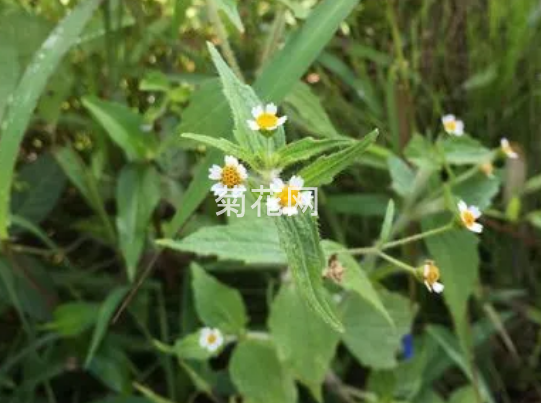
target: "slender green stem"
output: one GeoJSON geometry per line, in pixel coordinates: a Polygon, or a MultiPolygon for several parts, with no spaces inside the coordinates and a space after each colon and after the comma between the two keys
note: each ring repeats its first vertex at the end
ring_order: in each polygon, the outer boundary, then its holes
{"type": "Polygon", "coordinates": [[[441,227],[411,236],[407,237],[394,241],[383,244],[381,248],[382,250],[389,249],[394,247],[399,246],[413,242],[443,233],[452,229],[455,223],[452,220],[451,222],[441,227]]]}
{"type": "Polygon", "coordinates": [[[403,269],[408,272],[415,275],[417,270],[413,267],[401,261],[396,259],[391,256],[384,253],[380,251],[378,254],[381,258],[393,264],[398,267],[403,269]]]}
{"type": "Polygon", "coordinates": [[[244,81],[243,75],[229,41],[227,31],[220,18],[218,10],[214,0],[207,0],[207,7],[209,15],[210,20],[213,25],[217,35],[220,41],[220,45],[222,49],[224,56],[231,68],[240,80],[244,81]]]}

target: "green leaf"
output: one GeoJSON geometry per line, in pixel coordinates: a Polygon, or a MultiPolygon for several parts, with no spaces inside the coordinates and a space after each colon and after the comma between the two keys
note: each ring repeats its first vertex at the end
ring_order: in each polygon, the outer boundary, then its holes
{"type": "MultiPolygon", "coordinates": [[[[345,0],[338,2],[334,0],[325,0],[319,3],[303,26],[293,35],[288,40],[284,46],[263,69],[261,74],[256,81],[254,87],[261,99],[272,100],[278,103],[288,94],[294,84],[298,82],[306,71],[312,64],[340,26],[342,22],[359,2],[359,0],[345,0]],[[290,57],[294,55],[299,57],[290,57]]],[[[216,135],[228,136],[231,128],[231,118],[225,101],[219,91],[215,91],[209,83],[203,94],[202,87],[198,92],[197,102],[192,102],[184,114],[185,121],[178,130],[182,133],[187,132],[198,133],[211,136],[216,135]]],[[[166,232],[167,237],[173,237],[205,198],[208,192],[208,170],[211,165],[219,162],[220,153],[213,150],[199,166],[190,185],[186,191],[182,206],[174,216],[166,232]]]]}
{"type": "Polygon", "coordinates": [[[276,345],[279,357],[291,371],[295,377],[308,387],[315,398],[320,402],[322,401],[321,387],[335,352],[339,339],[339,334],[329,327],[313,310],[308,307],[295,288],[291,285],[284,285],[273,302],[269,319],[269,326],[272,338],[276,345]]]}
{"type": "Polygon", "coordinates": [[[198,332],[190,334],[182,338],[177,339],[174,346],[174,351],[177,357],[182,360],[207,360],[217,353],[215,352],[213,353],[206,349],[201,347],[199,343],[200,333],[198,330],[198,332]]]}
{"type": "Polygon", "coordinates": [[[88,368],[98,349],[108,329],[111,318],[127,293],[128,289],[127,287],[119,287],[112,290],[100,307],[98,312],[97,319],[89,350],[86,357],[84,367],[88,368]]]}
{"type": "Polygon", "coordinates": [[[527,219],[530,223],[530,224],[539,229],[541,229],[541,210],[538,210],[528,214],[527,219]]]}
{"type": "Polygon", "coordinates": [[[391,198],[387,205],[385,216],[382,226],[379,242],[384,243],[388,241],[391,234],[392,226],[395,214],[395,207],[394,202],[391,198]]]}
{"type": "Polygon", "coordinates": [[[106,131],[110,137],[124,152],[129,160],[144,160],[154,158],[157,151],[157,142],[151,133],[146,133],[142,129],[145,123],[143,117],[122,104],[101,100],[93,96],[83,98],[82,103],[102,126],[106,131]]]}
{"type": "Polygon", "coordinates": [[[533,177],[529,179],[526,183],[522,192],[525,195],[531,194],[541,190],[541,174],[533,177]]]}
{"type": "Polygon", "coordinates": [[[78,335],[91,328],[96,322],[98,318],[98,305],[84,302],[73,302],[71,303],[66,303],[58,306],[53,313],[54,320],[51,322],[44,325],[44,328],[56,331],[65,337],[73,337],[78,335]]]}
{"type": "Polygon", "coordinates": [[[150,219],[154,210],[160,199],[159,176],[153,166],[144,166],[128,165],[122,169],[118,182],[116,195],[117,203],[117,217],[116,221],[120,246],[127,266],[128,277],[131,282],[135,279],[138,261],[143,251],[150,219]]]}
{"type": "Polygon", "coordinates": [[[273,345],[265,341],[247,340],[240,343],[235,350],[232,357],[229,369],[232,381],[243,396],[246,403],[295,403],[297,400],[297,391],[293,378],[286,367],[279,361],[277,353],[273,345]]]}
{"type": "Polygon", "coordinates": [[[280,246],[276,229],[268,220],[258,219],[246,223],[242,222],[228,225],[206,227],[180,240],[163,239],[156,241],[158,245],[180,251],[191,252],[204,256],[215,255],[221,259],[242,261],[247,264],[276,265],[283,265],[286,261],[286,257],[280,246]]]}
{"type": "Polygon", "coordinates": [[[346,330],[342,337],[345,344],[352,354],[363,364],[375,369],[389,369],[397,365],[396,355],[401,345],[402,336],[410,332],[413,314],[410,308],[410,302],[405,298],[397,294],[386,292],[381,294],[383,304],[393,319],[394,326],[377,310],[365,300],[355,293],[349,295],[344,303],[343,319],[346,330]]]}
{"type": "Polygon", "coordinates": [[[346,248],[340,244],[332,241],[325,240],[321,243],[327,259],[327,260],[334,254],[338,254],[338,260],[345,269],[342,281],[338,284],[343,288],[354,292],[372,306],[375,310],[379,311],[380,315],[391,325],[393,325],[392,319],[367,275],[355,258],[345,252],[346,248]]]}
{"type": "Polygon", "coordinates": [[[416,176],[412,169],[401,159],[395,156],[392,156],[387,159],[389,170],[391,176],[392,182],[392,187],[395,192],[399,195],[404,197],[410,195],[414,188],[415,178],[416,176]]]}
{"type": "Polygon", "coordinates": [[[238,30],[242,33],[244,32],[244,27],[237,9],[237,0],[213,0],[218,7],[222,11],[226,14],[229,19],[238,30]]]}
{"type": "Polygon", "coordinates": [[[434,170],[439,169],[441,162],[441,156],[437,154],[433,145],[428,139],[416,133],[408,143],[404,151],[404,154],[407,160],[418,167],[426,167],[434,169],[434,170]]]}
{"type": "Polygon", "coordinates": [[[307,212],[291,216],[277,216],[274,221],[277,227],[281,245],[286,255],[294,281],[300,293],[311,307],[318,313],[325,322],[339,332],[344,331],[341,324],[328,300],[328,296],[322,281],[322,272],[326,264],[320,244],[318,229],[314,218],[307,212]]]}
{"type": "Polygon", "coordinates": [[[223,284],[208,274],[199,265],[191,264],[192,278],[192,286],[196,308],[199,316],[206,325],[217,328],[224,333],[228,333],[239,334],[243,332],[248,319],[243,301],[241,295],[238,291],[223,284]]]}
{"type": "Polygon", "coordinates": [[[470,205],[474,205],[483,210],[491,206],[494,198],[498,193],[500,189],[501,181],[498,177],[488,177],[482,173],[479,173],[456,186],[452,188],[453,193],[461,199],[465,201],[470,205]]]}
{"type": "Polygon", "coordinates": [[[353,140],[347,139],[332,139],[316,140],[310,137],[300,140],[289,144],[283,148],[277,151],[273,157],[278,165],[283,168],[296,163],[306,160],[335,148],[350,146],[355,143],[353,140]]]}
{"type": "Polygon", "coordinates": [[[478,403],[477,394],[476,390],[471,386],[465,386],[453,392],[453,393],[447,403],[478,403]]]}
{"type": "Polygon", "coordinates": [[[117,345],[110,343],[103,343],[103,345],[98,353],[93,358],[86,367],[87,371],[99,380],[110,389],[118,393],[131,393],[131,365],[124,351],[117,345]]]}
{"type": "Polygon", "coordinates": [[[330,138],[336,138],[340,136],[324,109],[320,100],[316,94],[314,94],[310,86],[301,81],[296,83],[292,90],[285,99],[288,119],[299,125],[306,131],[316,136],[330,138]]]}
{"type": "Polygon", "coordinates": [[[116,236],[115,231],[105,209],[104,201],[100,194],[99,185],[92,172],[84,163],[80,156],[70,148],[66,147],[55,150],[55,159],[62,168],[66,175],[79,191],[86,200],[90,207],[97,213],[105,228],[105,234],[111,244],[116,244],[116,236]]]}
{"type": "MultiPolygon", "coordinates": [[[[254,120],[251,111],[253,107],[263,104],[250,86],[242,83],[230,69],[214,46],[208,42],[208,48],[215,66],[221,78],[224,93],[229,103],[234,120],[234,127],[233,134],[240,146],[256,154],[262,153],[267,151],[269,140],[264,137],[261,133],[251,130],[247,122],[249,120],[254,120]]],[[[277,148],[285,145],[285,137],[283,128],[279,127],[275,132],[271,138],[270,144],[277,148]]]]}
{"type": "Polygon", "coordinates": [[[222,138],[216,138],[208,136],[189,133],[185,133],[180,136],[185,138],[192,139],[204,144],[217,148],[226,154],[232,155],[249,163],[253,165],[254,158],[244,149],[226,139],[222,138]]]}
{"type": "MultiPolygon", "coordinates": [[[[478,239],[475,235],[464,229],[457,229],[440,234],[436,237],[431,237],[424,239],[431,257],[439,268],[445,288],[443,295],[445,302],[449,308],[458,334],[464,349],[469,348],[467,338],[464,333],[467,320],[467,304],[477,285],[479,276],[479,268],[478,239]]],[[[436,218],[423,220],[422,225],[423,231],[436,228],[448,222],[448,217],[438,217],[436,218]]]]}
{"type": "Polygon", "coordinates": [[[21,68],[18,58],[18,53],[16,45],[5,38],[0,44],[0,76],[2,79],[0,82],[0,123],[2,118],[10,96],[15,89],[18,81],[21,68]]]}
{"type": "Polygon", "coordinates": [[[16,178],[14,191],[12,195],[11,208],[12,212],[34,223],[40,223],[51,211],[55,206],[65,187],[66,179],[61,169],[50,154],[43,154],[34,162],[24,166],[16,178]]]}
{"type": "Polygon", "coordinates": [[[316,161],[302,169],[299,174],[305,181],[305,186],[318,186],[327,184],[332,182],[335,176],[341,172],[358,159],[361,154],[372,144],[374,143],[379,134],[377,129],[367,135],[361,140],[342,150],[316,160],[316,161]]]}
{"type": "Polygon", "coordinates": [[[2,161],[2,169],[0,169],[0,240],[8,239],[10,194],[15,164],[20,144],[39,98],[46,85],[49,78],[54,72],[63,57],[76,41],[80,33],[101,1],[97,0],[87,0],[79,4],[69,15],[64,18],[50,34],[27,68],[14,93],[13,100],[0,128],[0,161],[2,161]]]}
{"type": "Polygon", "coordinates": [[[445,138],[441,143],[442,150],[448,163],[457,165],[478,164],[491,161],[493,154],[493,152],[485,147],[478,141],[468,136],[462,136],[460,137],[453,136],[445,138]]]}

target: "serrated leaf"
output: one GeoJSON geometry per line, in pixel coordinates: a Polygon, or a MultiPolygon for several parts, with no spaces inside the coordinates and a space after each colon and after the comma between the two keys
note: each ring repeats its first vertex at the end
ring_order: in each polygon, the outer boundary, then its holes
{"type": "Polygon", "coordinates": [[[125,153],[128,159],[132,161],[149,159],[155,156],[157,149],[157,142],[151,133],[147,133],[142,130],[144,123],[143,117],[130,109],[125,105],[102,100],[92,96],[83,98],[82,103],[90,112],[93,116],[103,127],[111,138],[125,153]]]}
{"type": "Polygon", "coordinates": [[[287,257],[290,269],[297,288],[310,307],[316,311],[324,321],[340,333],[343,328],[334,310],[328,300],[328,296],[322,281],[322,272],[326,265],[320,243],[318,229],[314,218],[307,212],[291,216],[277,216],[274,221],[277,227],[281,246],[287,257]]]}
{"type": "Polygon", "coordinates": [[[80,3],[63,19],[49,35],[28,66],[16,89],[13,93],[13,99],[0,129],[0,161],[2,161],[2,168],[0,172],[0,239],[8,239],[10,196],[14,169],[21,141],[42,92],[45,88],[48,80],[55,71],[61,60],[74,43],[100,3],[100,0],[89,0],[80,3]]]}
{"type": "Polygon", "coordinates": [[[118,287],[111,291],[111,292],[100,306],[96,321],[96,326],[93,333],[90,347],[85,360],[84,367],[88,368],[98,349],[109,327],[109,323],[113,315],[121,302],[128,291],[128,287],[118,287]]]}
{"type": "Polygon", "coordinates": [[[334,254],[338,254],[338,260],[345,269],[342,281],[338,284],[343,288],[355,292],[359,297],[363,299],[376,310],[387,320],[390,325],[394,325],[392,318],[383,304],[379,295],[365,272],[355,258],[345,252],[346,248],[340,244],[332,241],[324,240],[321,244],[326,256],[327,260],[334,254]]]}
{"type": "Polygon", "coordinates": [[[192,280],[192,286],[196,308],[199,316],[206,325],[214,327],[225,333],[239,334],[243,332],[245,326],[248,320],[245,307],[241,295],[238,291],[223,284],[205,272],[201,267],[196,264],[191,264],[192,280]]]}
{"type": "Polygon", "coordinates": [[[339,334],[329,327],[306,303],[292,285],[284,285],[273,302],[268,322],[272,337],[276,344],[279,357],[291,370],[294,376],[309,388],[312,394],[318,401],[322,401],[321,387],[335,352],[339,339],[339,334]]]}
{"type": "Polygon", "coordinates": [[[354,144],[354,141],[349,139],[330,139],[318,140],[308,137],[289,144],[283,148],[277,151],[273,157],[278,165],[283,168],[295,163],[303,161],[338,147],[345,147],[354,144]]]}
{"type": "Polygon", "coordinates": [[[279,361],[277,353],[274,347],[271,343],[266,341],[246,340],[241,342],[234,351],[229,368],[232,380],[238,390],[243,395],[245,403],[295,403],[297,400],[297,391],[293,378],[287,368],[279,361]]]}
{"type": "MultiPolygon", "coordinates": [[[[252,108],[259,105],[263,105],[254,91],[250,86],[242,83],[230,69],[214,46],[208,42],[208,48],[215,66],[221,78],[224,93],[229,103],[234,119],[234,129],[233,133],[240,146],[256,154],[268,151],[269,140],[260,133],[249,128],[247,121],[253,119],[251,112],[252,108]]],[[[283,127],[279,127],[272,136],[270,142],[271,148],[279,148],[285,144],[285,136],[283,127]]]]}
{"type": "Polygon", "coordinates": [[[441,143],[441,147],[447,162],[455,165],[478,164],[492,160],[493,152],[485,147],[478,141],[468,136],[463,136],[459,137],[453,136],[444,139],[441,143]]]}
{"type": "Polygon", "coordinates": [[[299,174],[305,181],[305,186],[319,186],[331,183],[335,176],[341,172],[358,159],[361,154],[372,144],[374,143],[379,134],[378,130],[376,129],[357,142],[341,151],[336,152],[330,155],[317,159],[316,161],[302,169],[299,174]]]}
{"type": "Polygon", "coordinates": [[[180,136],[185,138],[192,139],[199,142],[216,148],[228,155],[232,155],[249,163],[253,166],[254,158],[247,151],[235,144],[228,140],[224,138],[216,138],[208,136],[189,133],[185,133],[180,136]]]}
{"type": "Polygon", "coordinates": [[[312,134],[321,137],[334,138],[341,137],[335,128],[323,107],[321,101],[316,94],[314,94],[310,86],[301,81],[296,84],[288,95],[285,100],[287,104],[288,118],[294,122],[300,125],[303,129],[312,134]]]}
{"type": "Polygon", "coordinates": [[[117,215],[116,222],[120,246],[126,264],[129,281],[135,280],[138,261],[143,251],[149,222],[153,212],[160,198],[160,191],[159,187],[160,179],[158,174],[153,166],[126,165],[121,172],[116,189],[117,209],[117,215]]]}
{"type": "Polygon", "coordinates": [[[375,369],[388,369],[397,366],[396,354],[400,347],[403,336],[410,332],[413,314],[408,300],[398,294],[386,292],[381,294],[383,304],[393,319],[395,327],[386,319],[370,304],[355,293],[349,295],[344,304],[343,318],[345,329],[342,339],[353,355],[363,364],[375,369]]]}
{"type": "Polygon", "coordinates": [[[248,264],[259,264],[282,265],[286,262],[286,257],[280,246],[276,229],[269,220],[259,219],[246,223],[236,223],[224,226],[205,227],[181,240],[164,239],[157,241],[158,245],[185,252],[192,252],[203,256],[214,255],[221,259],[242,261],[248,264]]]}

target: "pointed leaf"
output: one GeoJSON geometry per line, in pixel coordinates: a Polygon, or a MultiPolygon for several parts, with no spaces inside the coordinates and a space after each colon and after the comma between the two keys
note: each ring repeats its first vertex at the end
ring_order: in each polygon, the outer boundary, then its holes
{"type": "Polygon", "coordinates": [[[334,139],[316,140],[310,137],[308,137],[289,144],[277,152],[274,156],[277,164],[281,167],[285,167],[311,158],[315,156],[339,147],[343,148],[354,144],[354,141],[345,138],[343,139],[334,139]]]}

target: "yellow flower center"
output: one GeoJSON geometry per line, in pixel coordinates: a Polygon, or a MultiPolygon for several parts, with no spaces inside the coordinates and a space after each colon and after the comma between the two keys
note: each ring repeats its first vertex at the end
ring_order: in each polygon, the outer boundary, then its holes
{"type": "Polygon", "coordinates": [[[236,167],[230,166],[225,166],[222,170],[222,175],[221,180],[222,184],[228,187],[228,188],[232,188],[236,185],[238,185],[242,183],[242,179],[236,167]]]}
{"type": "Polygon", "coordinates": [[[207,343],[211,345],[215,343],[217,341],[217,337],[214,333],[210,333],[207,338],[207,343]]]}
{"type": "Polygon", "coordinates": [[[472,226],[475,222],[475,216],[468,210],[466,210],[461,213],[461,218],[464,224],[468,227],[472,226]]]}
{"type": "Polygon", "coordinates": [[[480,169],[486,176],[490,176],[493,174],[494,168],[492,164],[493,163],[488,162],[480,165],[480,169]]]}
{"type": "Polygon", "coordinates": [[[438,267],[431,261],[427,261],[425,266],[429,269],[425,275],[425,280],[428,284],[432,285],[439,281],[440,275],[440,273],[438,267]]]}
{"type": "Polygon", "coordinates": [[[506,146],[502,146],[502,150],[503,150],[505,154],[510,155],[508,154],[513,154],[514,152],[514,151],[510,145],[504,145],[506,146]]]}
{"type": "Polygon", "coordinates": [[[444,128],[445,126],[446,131],[448,131],[452,132],[456,130],[457,125],[455,120],[451,120],[444,123],[444,128]]]}
{"type": "Polygon", "coordinates": [[[260,128],[264,130],[267,130],[276,126],[277,126],[278,122],[278,118],[276,115],[267,113],[262,113],[257,117],[256,121],[260,128]]]}
{"type": "Polygon", "coordinates": [[[299,197],[299,190],[290,188],[289,186],[285,186],[282,190],[278,195],[277,197],[280,199],[280,203],[282,207],[293,207],[297,205],[297,201],[299,197]]]}

